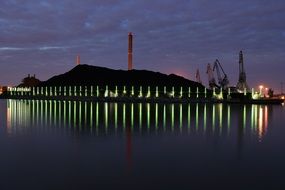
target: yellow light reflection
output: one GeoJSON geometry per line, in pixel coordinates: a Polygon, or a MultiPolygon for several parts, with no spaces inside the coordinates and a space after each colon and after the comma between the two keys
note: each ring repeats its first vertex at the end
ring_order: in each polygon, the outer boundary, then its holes
{"type": "Polygon", "coordinates": [[[258,109],[257,105],[254,105],[254,117],[255,115],[254,122],[254,128],[256,132],[257,130],[257,126],[258,122],[257,124],[258,118],[258,109]]]}
{"type": "Polygon", "coordinates": [[[253,134],[254,130],[254,122],[255,114],[254,116],[255,111],[254,106],[253,104],[251,107],[251,131],[253,134]]]}
{"type": "Polygon", "coordinates": [[[265,106],[264,115],[264,133],[266,134],[268,127],[268,106],[265,106]]]}
{"type": "Polygon", "coordinates": [[[219,104],[218,106],[219,112],[219,131],[221,136],[222,131],[222,127],[223,127],[222,123],[223,115],[223,104],[219,104]]]}
{"type": "Polygon", "coordinates": [[[263,131],[264,133],[263,128],[263,108],[259,108],[259,113],[258,126],[258,130],[259,140],[261,140],[263,136],[263,131]]]}
{"type": "Polygon", "coordinates": [[[231,119],[231,108],[229,104],[227,107],[227,124],[228,136],[230,134],[230,130],[231,128],[230,129],[231,119]]]}
{"type": "Polygon", "coordinates": [[[118,103],[115,103],[114,108],[114,113],[115,111],[114,118],[115,116],[114,121],[115,119],[114,123],[115,125],[115,129],[117,132],[118,124],[118,103]]]}
{"type": "Polygon", "coordinates": [[[131,107],[131,129],[135,128],[134,127],[134,105],[132,102],[131,107]]]}
{"type": "Polygon", "coordinates": [[[228,134],[232,131],[235,132],[235,128],[231,131],[231,122],[236,120],[236,118],[232,119],[232,115],[240,119],[237,124],[245,130],[247,124],[251,124],[251,134],[255,135],[259,140],[263,139],[267,132],[269,117],[270,106],[264,105],[252,105],[250,109],[247,105],[236,106],[228,105],[223,111],[223,104],[214,104],[209,107],[209,104],[163,104],[157,103],[153,104],[147,103],[141,103],[137,104],[133,103],[94,103],[75,101],[17,100],[7,100],[7,108],[6,112],[7,126],[7,133],[12,133],[16,132],[16,127],[37,127],[41,130],[52,130],[56,127],[63,127],[67,126],[75,127],[83,125],[90,125],[91,133],[93,124],[96,126],[96,132],[106,132],[113,129],[108,126],[114,126],[115,130],[124,128],[130,125],[132,131],[134,130],[138,121],[140,130],[153,128],[156,132],[162,127],[165,132],[169,127],[171,131],[178,130],[184,133],[184,125],[187,131],[195,130],[204,133],[208,131],[207,124],[213,125],[209,129],[213,131],[213,135],[218,135],[226,129],[228,134]],[[228,118],[222,118],[225,110],[228,118]],[[191,109],[195,109],[194,113],[191,114],[191,109]],[[211,116],[213,121],[207,121],[211,116]],[[199,115],[202,110],[204,115],[199,115]],[[217,129],[219,134],[214,134],[217,129]],[[103,106],[100,113],[100,106],[103,106]],[[227,127],[223,126],[227,122],[227,127]],[[191,130],[191,125],[195,125],[191,130]],[[191,119],[195,122],[191,123],[191,119]],[[199,127],[199,121],[201,125],[199,127]],[[52,128],[48,126],[53,126],[52,128]]]}
{"type": "Polygon", "coordinates": [[[10,134],[12,133],[12,126],[11,115],[12,117],[11,108],[11,103],[12,105],[11,100],[8,100],[7,105],[7,133],[10,134]]]}
{"type": "Polygon", "coordinates": [[[215,118],[216,120],[215,111],[215,104],[213,104],[212,109],[212,129],[214,133],[215,129],[215,121],[216,123],[215,118]]]}

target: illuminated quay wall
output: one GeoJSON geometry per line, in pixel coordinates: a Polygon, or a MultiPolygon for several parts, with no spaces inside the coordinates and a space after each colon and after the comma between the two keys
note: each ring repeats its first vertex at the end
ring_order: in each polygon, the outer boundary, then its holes
{"type": "MultiPolygon", "coordinates": [[[[8,88],[8,96],[12,98],[24,98],[47,99],[57,99],[55,98],[64,99],[72,98],[83,99],[97,99],[95,98],[111,99],[158,99],[193,100],[218,99],[216,100],[230,99],[232,95],[232,91],[223,91],[220,89],[216,89],[210,90],[204,87],[198,87],[170,86],[115,86],[107,86],[109,85],[101,86],[51,86],[24,88],[8,88]]],[[[252,94],[246,92],[241,94],[241,95],[248,98],[253,98],[252,94]]]]}

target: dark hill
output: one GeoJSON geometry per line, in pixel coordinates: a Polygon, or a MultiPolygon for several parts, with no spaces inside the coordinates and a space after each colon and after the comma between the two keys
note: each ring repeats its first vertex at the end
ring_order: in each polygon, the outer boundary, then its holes
{"type": "Polygon", "coordinates": [[[71,70],[63,74],[53,77],[46,81],[41,83],[39,86],[87,86],[96,85],[103,86],[107,85],[111,87],[116,86],[136,86],[134,87],[143,86],[149,86],[153,87],[158,86],[160,87],[165,86],[170,87],[174,86],[178,87],[179,86],[197,88],[195,87],[204,88],[204,86],[198,83],[173,74],[168,75],[157,72],[150,71],[144,70],[133,70],[131,71],[117,70],[101,67],[86,65],[78,65],[71,70]]]}

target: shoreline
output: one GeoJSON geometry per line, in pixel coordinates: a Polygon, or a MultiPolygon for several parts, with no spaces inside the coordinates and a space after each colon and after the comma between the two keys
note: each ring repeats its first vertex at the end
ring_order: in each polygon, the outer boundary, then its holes
{"type": "Polygon", "coordinates": [[[217,104],[221,103],[230,104],[262,104],[266,105],[277,104],[281,105],[284,101],[283,99],[269,98],[255,100],[253,99],[222,99],[222,100],[211,98],[159,98],[155,98],[121,97],[90,97],[80,96],[76,97],[72,96],[59,96],[55,97],[39,96],[4,96],[6,97],[0,96],[0,99],[4,99],[33,100],[47,100],[70,101],[77,101],[100,102],[116,102],[121,103],[119,102],[126,103],[208,103],[217,104]]]}

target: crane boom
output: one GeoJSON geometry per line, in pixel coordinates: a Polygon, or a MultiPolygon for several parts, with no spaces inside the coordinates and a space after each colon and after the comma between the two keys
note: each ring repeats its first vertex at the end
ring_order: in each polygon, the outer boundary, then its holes
{"type": "Polygon", "coordinates": [[[218,63],[218,60],[217,60],[214,62],[213,71],[217,70],[216,71],[219,84],[222,80],[222,77],[220,71],[218,63]]]}
{"type": "Polygon", "coordinates": [[[217,74],[218,80],[218,82],[223,89],[226,89],[228,87],[229,81],[225,72],[224,71],[223,66],[222,68],[221,64],[217,58],[214,63],[213,72],[215,69],[217,74]],[[223,78],[221,75],[220,68],[223,74],[223,78]]]}

